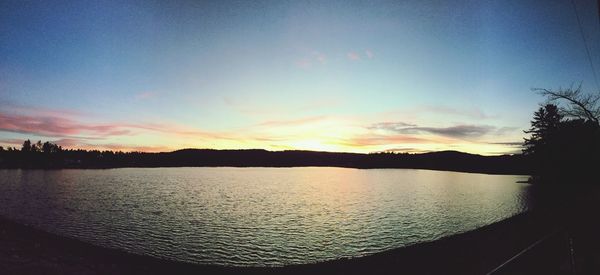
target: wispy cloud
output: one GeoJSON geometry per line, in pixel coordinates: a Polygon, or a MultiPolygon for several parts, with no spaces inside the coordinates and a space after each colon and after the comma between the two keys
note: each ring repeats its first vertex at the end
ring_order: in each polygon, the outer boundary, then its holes
{"type": "Polygon", "coordinates": [[[443,127],[409,127],[402,129],[395,130],[396,132],[403,133],[411,134],[418,133],[429,133],[444,136],[456,138],[468,138],[479,137],[483,136],[487,134],[495,129],[495,127],[487,125],[455,125],[457,126],[443,127]]]}
{"type": "Polygon", "coordinates": [[[8,132],[53,138],[59,138],[58,143],[67,146],[75,144],[82,145],[93,143],[93,141],[104,140],[116,137],[125,137],[146,134],[158,134],[166,136],[189,138],[197,140],[218,139],[226,139],[235,140],[237,135],[212,131],[203,131],[195,128],[173,123],[126,123],[116,122],[96,123],[86,122],[76,118],[70,117],[66,117],[41,115],[34,112],[30,115],[8,113],[0,110],[0,131],[8,132]]]}
{"type": "Polygon", "coordinates": [[[365,53],[367,57],[367,58],[372,59],[374,58],[374,55],[372,51],[368,49],[364,51],[366,52],[365,53]]]}
{"type": "Polygon", "coordinates": [[[149,91],[145,91],[140,93],[139,93],[135,95],[135,98],[138,100],[144,100],[153,98],[157,97],[158,94],[155,92],[149,91]]]}
{"type": "Polygon", "coordinates": [[[327,59],[326,55],[317,51],[315,51],[314,53],[313,51],[313,56],[316,61],[323,65],[327,63],[327,59]]]}
{"type": "Polygon", "coordinates": [[[426,143],[431,142],[431,140],[410,135],[401,135],[397,134],[393,135],[367,134],[362,134],[364,135],[359,135],[340,142],[342,144],[349,146],[357,147],[370,146],[385,145],[400,144],[408,143],[412,144],[417,143],[426,143]]]}
{"type": "Polygon", "coordinates": [[[486,112],[475,106],[458,108],[444,105],[424,105],[426,106],[421,106],[404,109],[391,110],[383,113],[384,116],[393,116],[412,117],[412,118],[428,116],[440,116],[447,120],[449,116],[479,120],[496,119],[500,117],[498,115],[490,114],[486,112]]]}
{"type": "Polygon", "coordinates": [[[523,146],[523,142],[521,141],[516,141],[512,142],[489,142],[489,144],[498,145],[512,146],[517,147],[521,147],[523,146]]]}
{"type": "Polygon", "coordinates": [[[327,118],[327,116],[314,116],[310,117],[307,117],[298,119],[282,120],[272,120],[263,122],[258,125],[261,126],[266,126],[270,127],[279,126],[295,126],[307,124],[311,124],[316,122],[321,121],[327,118]]]}
{"type": "Polygon", "coordinates": [[[366,127],[369,129],[373,129],[377,130],[378,129],[395,131],[406,128],[407,127],[414,127],[418,125],[409,123],[402,122],[382,122],[378,123],[374,123],[366,127]]]}
{"type": "Polygon", "coordinates": [[[436,113],[456,115],[460,116],[473,118],[478,119],[484,119],[493,118],[494,116],[487,114],[480,109],[475,107],[469,108],[455,108],[447,106],[443,106],[437,105],[439,106],[431,106],[423,107],[421,111],[426,112],[431,112],[436,113]]]}
{"type": "Polygon", "coordinates": [[[381,123],[377,123],[367,126],[368,129],[376,129],[389,131],[402,134],[421,134],[425,133],[454,138],[475,138],[483,136],[497,129],[495,127],[488,125],[458,125],[447,127],[425,127],[403,122],[383,122],[381,123]]]}
{"type": "Polygon", "coordinates": [[[503,127],[496,129],[495,134],[500,136],[508,134],[519,130],[519,128],[517,127],[503,127]]]}
{"type": "Polygon", "coordinates": [[[315,50],[309,53],[305,53],[303,57],[296,60],[294,63],[295,66],[302,69],[309,69],[313,67],[314,66],[323,65],[327,64],[328,58],[327,60],[327,55],[321,52],[315,50]]]}
{"type": "Polygon", "coordinates": [[[72,117],[85,117],[89,116],[89,113],[79,111],[79,110],[59,108],[49,108],[41,106],[31,106],[25,105],[3,100],[0,100],[0,112],[15,114],[34,114],[40,116],[49,116],[72,117]]]}
{"type": "Polygon", "coordinates": [[[5,145],[9,145],[9,146],[13,147],[13,146],[18,148],[19,150],[20,148],[20,147],[23,143],[24,140],[20,139],[0,139],[0,143],[5,145]]]}
{"type": "Polygon", "coordinates": [[[253,104],[253,103],[243,99],[233,99],[229,97],[223,97],[223,103],[236,111],[246,115],[275,116],[280,116],[281,114],[294,113],[294,114],[311,111],[320,110],[326,110],[344,104],[344,98],[322,98],[301,102],[293,102],[286,106],[278,105],[268,105],[264,103],[253,104]]]}
{"type": "Polygon", "coordinates": [[[83,145],[87,145],[85,140],[72,138],[62,138],[60,139],[51,141],[51,142],[66,148],[73,148],[80,147],[83,145]]]}
{"type": "Polygon", "coordinates": [[[347,57],[349,60],[356,61],[360,60],[360,55],[356,52],[348,52],[347,55],[347,57]]]}
{"type": "Polygon", "coordinates": [[[130,134],[131,131],[118,125],[93,125],[81,123],[67,118],[51,116],[39,116],[17,115],[0,112],[0,131],[5,131],[26,134],[34,134],[42,136],[52,136],[57,137],[89,134],[89,135],[105,137],[105,136],[124,135],[130,134]]]}
{"type": "Polygon", "coordinates": [[[303,58],[296,60],[294,63],[296,67],[303,69],[308,69],[312,67],[312,63],[309,59],[305,58],[303,58]]]}

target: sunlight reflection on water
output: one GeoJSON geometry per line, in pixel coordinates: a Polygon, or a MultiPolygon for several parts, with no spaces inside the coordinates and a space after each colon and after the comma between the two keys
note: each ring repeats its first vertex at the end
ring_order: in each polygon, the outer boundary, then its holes
{"type": "Polygon", "coordinates": [[[313,262],[344,257],[356,257],[462,232],[501,220],[527,210],[528,185],[516,182],[527,177],[519,176],[490,175],[407,169],[375,169],[369,170],[323,167],[299,168],[128,168],[101,170],[0,170],[0,214],[61,235],[69,236],[100,245],[158,257],[198,263],[228,265],[278,265],[313,262]]]}

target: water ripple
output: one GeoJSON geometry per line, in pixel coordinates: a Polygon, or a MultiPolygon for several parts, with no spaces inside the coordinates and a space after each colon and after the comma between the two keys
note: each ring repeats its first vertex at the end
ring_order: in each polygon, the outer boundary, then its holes
{"type": "Polygon", "coordinates": [[[128,168],[101,170],[0,170],[0,214],[41,228],[48,231],[105,246],[158,257],[196,263],[243,266],[271,266],[314,262],[345,257],[357,257],[467,231],[509,217],[527,209],[527,184],[515,183],[523,177],[399,169],[367,170],[335,168],[128,168]]]}

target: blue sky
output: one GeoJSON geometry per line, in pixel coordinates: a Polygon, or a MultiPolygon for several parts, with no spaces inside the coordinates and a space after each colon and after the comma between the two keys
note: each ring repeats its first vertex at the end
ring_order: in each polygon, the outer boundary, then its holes
{"type": "MultiPolygon", "coordinates": [[[[0,5],[0,143],[15,147],[26,138],[48,140],[70,147],[122,150],[162,151],[184,148],[263,148],[272,150],[299,149],[362,152],[393,150],[411,152],[439,150],[457,150],[485,154],[498,154],[519,151],[512,143],[521,142],[533,112],[544,99],[529,90],[534,87],[557,88],[582,83],[585,91],[597,91],[571,1],[336,1],[102,1],[87,3],[79,1],[3,1],[0,5]]],[[[600,69],[600,24],[596,0],[576,1],[595,66],[600,69]]]]}

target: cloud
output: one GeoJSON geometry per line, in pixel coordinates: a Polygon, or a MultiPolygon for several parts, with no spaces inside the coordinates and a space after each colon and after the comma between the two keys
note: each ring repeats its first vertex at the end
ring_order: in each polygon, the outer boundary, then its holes
{"type": "Polygon", "coordinates": [[[519,130],[519,128],[517,127],[502,127],[500,128],[499,128],[495,131],[496,135],[505,135],[505,134],[519,130]]]}
{"type": "Polygon", "coordinates": [[[401,122],[384,122],[382,123],[377,123],[367,126],[367,129],[377,129],[389,131],[402,134],[419,134],[426,133],[454,138],[467,138],[480,137],[485,135],[496,129],[496,127],[485,125],[458,125],[447,127],[423,127],[412,124],[401,122]]]}
{"type": "Polygon", "coordinates": [[[142,92],[135,95],[135,98],[138,100],[144,100],[154,98],[158,95],[157,94],[156,92],[146,91],[144,92],[142,92]]]}
{"type": "Polygon", "coordinates": [[[312,53],[316,61],[323,65],[327,63],[327,58],[325,54],[316,51],[312,53]]]}
{"type": "Polygon", "coordinates": [[[321,110],[327,110],[340,105],[343,104],[345,99],[341,98],[316,98],[306,101],[300,101],[294,102],[285,106],[272,104],[264,102],[257,102],[255,103],[247,99],[239,99],[234,100],[228,97],[223,97],[223,102],[232,109],[245,115],[262,116],[281,116],[281,114],[292,113],[292,114],[303,113],[310,111],[321,110]]]}
{"type": "Polygon", "coordinates": [[[118,125],[102,125],[84,124],[67,118],[51,116],[9,114],[0,112],[0,131],[5,131],[26,134],[34,134],[42,136],[52,136],[57,137],[78,135],[85,134],[89,134],[95,136],[103,136],[126,135],[132,132],[118,125]]]}
{"type": "Polygon", "coordinates": [[[321,121],[327,118],[327,116],[314,116],[312,117],[308,117],[299,119],[285,120],[276,120],[266,121],[259,124],[259,126],[266,126],[270,127],[281,126],[295,126],[314,123],[320,121],[321,121]]]}
{"type": "Polygon", "coordinates": [[[494,116],[489,115],[484,112],[480,109],[475,107],[471,108],[459,109],[446,106],[427,106],[429,107],[424,107],[422,111],[447,114],[456,115],[473,118],[480,119],[484,119],[493,118],[494,116]]]}
{"type": "Polygon", "coordinates": [[[356,61],[360,60],[360,55],[356,52],[348,52],[347,55],[347,57],[349,60],[356,61]]]}
{"type": "Polygon", "coordinates": [[[444,136],[456,138],[481,137],[486,134],[495,129],[495,127],[487,125],[455,125],[457,126],[445,127],[410,127],[402,129],[396,130],[397,132],[402,133],[422,133],[424,132],[444,136]]]}
{"type": "Polygon", "coordinates": [[[5,145],[9,145],[11,147],[15,147],[20,148],[24,141],[23,139],[0,139],[0,143],[5,145]]]}
{"type": "Polygon", "coordinates": [[[368,49],[366,50],[365,51],[366,56],[370,59],[373,59],[374,55],[372,51],[368,49]]]}
{"type": "Polygon", "coordinates": [[[400,122],[379,122],[381,123],[376,123],[372,124],[367,127],[369,129],[376,130],[378,129],[395,131],[398,130],[408,127],[414,127],[418,125],[408,123],[400,122]]]}
{"type": "Polygon", "coordinates": [[[305,58],[304,58],[297,60],[294,62],[295,66],[304,69],[308,69],[312,67],[312,63],[309,59],[305,58]]]}
{"type": "Polygon", "coordinates": [[[428,139],[421,138],[408,135],[387,135],[369,134],[353,137],[339,143],[348,146],[360,147],[365,146],[388,145],[392,144],[415,143],[425,143],[432,142],[428,139]]]}
{"type": "Polygon", "coordinates": [[[82,145],[86,145],[86,143],[84,140],[78,139],[68,138],[64,138],[62,139],[51,141],[53,143],[61,146],[67,148],[74,148],[82,145]]]}
{"type": "Polygon", "coordinates": [[[30,115],[17,114],[7,113],[0,110],[0,131],[47,137],[60,138],[60,142],[64,144],[85,144],[90,141],[106,139],[113,137],[132,136],[147,133],[155,133],[172,136],[192,138],[197,140],[216,139],[228,139],[233,140],[237,138],[235,134],[204,131],[191,127],[175,124],[177,123],[122,123],[118,122],[100,123],[93,123],[85,122],[75,118],[54,116],[39,115],[34,112],[30,115]]]}
{"type": "Polygon", "coordinates": [[[52,108],[54,109],[38,106],[34,107],[15,103],[3,100],[0,100],[0,110],[5,113],[20,114],[33,114],[41,116],[49,116],[72,117],[86,117],[90,114],[76,110],[70,109],[60,109],[52,108]]]}
{"type": "Polygon", "coordinates": [[[523,146],[523,142],[521,141],[517,141],[513,142],[491,142],[488,144],[499,145],[512,146],[517,147],[521,147],[523,146]]]}
{"type": "Polygon", "coordinates": [[[318,51],[312,51],[312,52],[304,54],[304,57],[299,59],[294,62],[295,66],[304,69],[309,69],[317,65],[323,65],[327,64],[327,57],[325,54],[318,51]]]}

